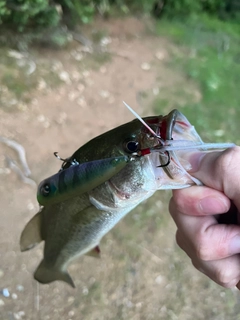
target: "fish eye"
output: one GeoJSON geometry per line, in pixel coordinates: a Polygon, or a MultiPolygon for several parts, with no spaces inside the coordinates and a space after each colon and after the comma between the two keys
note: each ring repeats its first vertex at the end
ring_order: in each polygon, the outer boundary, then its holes
{"type": "Polygon", "coordinates": [[[44,196],[48,196],[50,193],[50,185],[47,183],[45,184],[41,187],[41,194],[44,196]]]}
{"type": "Polygon", "coordinates": [[[125,144],[124,146],[126,151],[130,153],[132,153],[136,152],[139,148],[139,143],[137,141],[131,140],[127,140],[126,142],[125,140],[125,144]]]}

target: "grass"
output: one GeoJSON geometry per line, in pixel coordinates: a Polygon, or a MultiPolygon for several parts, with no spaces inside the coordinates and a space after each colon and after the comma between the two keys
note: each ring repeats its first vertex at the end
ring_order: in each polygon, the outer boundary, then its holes
{"type": "MultiPolygon", "coordinates": [[[[182,72],[185,78],[195,82],[199,89],[201,94],[201,100],[195,103],[189,102],[188,96],[184,91],[184,87],[175,88],[175,92],[170,93],[180,98],[185,95],[185,104],[176,107],[184,109],[183,112],[187,117],[197,128],[202,135],[203,139],[219,141],[222,140],[231,140],[236,143],[240,143],[240,129],[238,121],[240,118],[240,95],[239,91],[240,85],[240,27],[238,24],[222,21],[204,16],[200,16],[186,22],[176,21],[161,21],[157,23],[157,33],[173,40],[178,46],[178,50],[172,50],[172,58],[169,63],[170,66],[182,72]]],[[[166,104],[167,102],[165,98],[161,102],[161,97],[158,96],[154,104],[156,112],[157,105],[166,104]]]]}
{"type": "MultiPolygon", "coordinates": [[[[47,89],[53,89],[64,83],[59,77],[58,72],[52,71],[52,61],[48,61],[47,59],[42,59],[41,54],[39,54],[35,47],[30,50],[29,56],[24,56],[20,59],[9,56],[10,49],[4,47],[0,49],[0,108],[12,112],[17,110],[18,102],[26,103],[30,101],[34,91],[38,90],[38,85],[41,80],[45,80],[47,89]],[[29,61],[35,64],[36,68],[32,74],[28,74],[28,70],[31,66],[28,63],[29,61]]],[[[81,67],[88,68],[94,70],[98,70],[100,66],[111,60],[111,54],[107,52],[94,52],[90,55],[87,55],[81,63],[81,67]]],[[[94,41],[100,40],[105,34],[105,32],[98,31],[95,35],[94,41]]]]}
{"type": "Polygon", "coordinates": [[[23,73],[21,72],[20,71],[17,75],[14,71],[9,70],[3,75],[2,79],[2,83],[12,92],[13,92],[16,98],[21,98],[24,92],[30,91],[37,86],[37,83],[35,78],[33,82],[30,77],[24,77],[23,73]]]}
{"type": "Polygon", "coordinates": [[[37,59],[33,54],[33,57],[24,56],[20,59],[16,59],[9,56],[10,49],[0,48],[0,108],[10,112],[16,111],[19,103],[28,103],[31,99],[33,92],[37,90],[39,81],[43,79],[46,82],[47,88],[51,89],[57,87],[63,83],[59,78],[58,73],[51,71],[51,62],[45,61],[40,61],[39,55],[37,59]],[[28,62],[29,61],[36,65],[36,68],[33,73],[29,74],[28,72],[31,66],[28,62]]]}
{"type": "Polygon", "coordinates": [[[84,67],[93,70],[99,70],[100,67],[104,64],[110,61],[111,61],[111,54],[107,52],[95,52],[90,55],[92,56],[86,56],[84,60],[84,67]]]}

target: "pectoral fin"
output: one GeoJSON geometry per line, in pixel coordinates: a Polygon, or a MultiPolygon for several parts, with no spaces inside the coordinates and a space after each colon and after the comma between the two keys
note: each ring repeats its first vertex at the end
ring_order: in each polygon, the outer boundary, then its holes
{"type": "Polygon", "coordinates": [[[86,255],[91,256],[96,258],[100,258],[101,257],[100,252],[101,254],[100,249],[100,248],[101,247],[97,246],[85,254],[86,255]]]}
{"type": "Polygon", "coordinates": [[[40,210],[27,224],[24,229],[21,235],[20,240],[20,245],[21,251],[24,251],[32,249],[34,247],[43,240],[42,238],[41,231],[42,213],[40,210]]]}
{"type": "Polygon", "coordinates": [[[74,288],[75,288],[74,282],[73,281],[68,272],[60,269],[52,268],[47,267],[47,266],[44,260],[42,260],[40,264],[36,270],[34,274],[34,278],[39,282],[44,284],[49,283],[54,281],[59,280],[63,281],[67,283],[74,288]]]}

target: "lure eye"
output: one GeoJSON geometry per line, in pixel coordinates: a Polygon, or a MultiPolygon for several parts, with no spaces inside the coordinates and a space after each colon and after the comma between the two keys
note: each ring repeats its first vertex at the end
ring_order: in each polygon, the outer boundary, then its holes
{"type": "Polygon", "coordinates": [[[45,184],[41,187],[41,194],[44,196],[48,196],[50,193],[50,185],[47,183],[45,184]]]}
{"type": "Polygon", "coordinates": [[[139,144],[138,142],[133,140],[128,140],[130,141],[126,141],[125,144],[125,148],[127,152],[132,153],[136,152],[139,148],[139,144]]]}

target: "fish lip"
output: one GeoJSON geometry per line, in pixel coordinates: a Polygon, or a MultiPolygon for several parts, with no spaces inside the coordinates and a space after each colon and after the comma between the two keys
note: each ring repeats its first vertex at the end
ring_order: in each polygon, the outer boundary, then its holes
{"type": "Polygon", "coordinates": [[[113,183],[111,179],[109,181],[108,179],[108,184],[110,188],[114,195],[116,195],[119,199],[124,200],[128,199],[130,198],[130,194],[128,193],[126,193],[122,191],[113,183]]]}
{"type": "Polygon", "coordinates": [[[172,135],[174,127],[176,123],[176,114],[175,110],[173,110],[167,115],[163,117],[161,124],[160,132],[160,136],[163,137],[164,140],[170,140],[172,139],[172,135]],[[164,128],[164,132],[163,130],[164,128]]]}
{"type": "Polygon", "coordinates": [[[157,117],[151,121],[151,120],[148,122],[146,121],[149,126],[155,131],[156,135],[156,136],[151,136],[147,128],[143,126],[142,129],[142,134],[147,134],[150,136],[149,139],[152,139],[154,147],[159,145],[160,144],[164,144],[165,140],[171,140],[174,129],[176,122],[177,115],[175,109],[165,116],[161,116],[157,117]],[[157,138],[157,136],[160,137],[160,139],[157,138]]]}

